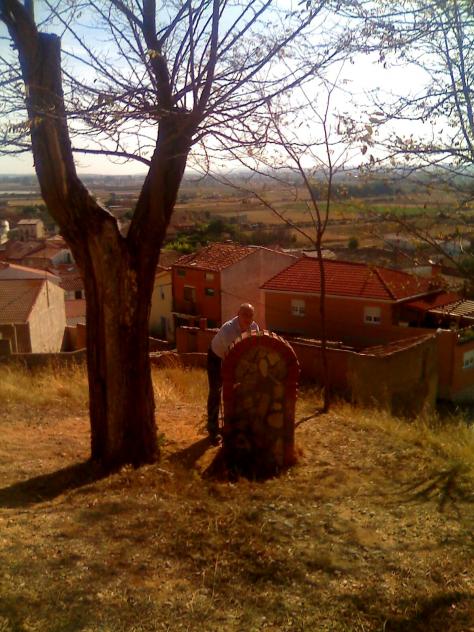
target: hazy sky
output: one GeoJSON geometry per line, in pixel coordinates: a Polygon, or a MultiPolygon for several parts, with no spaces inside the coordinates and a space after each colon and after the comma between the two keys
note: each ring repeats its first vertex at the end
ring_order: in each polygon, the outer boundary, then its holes
{"type": "MultiPolygon", "coordinates": [[[[355,119],[362,110],[362,104],[368,101],[367,94],[379,87],[388,92],[392,90],[397,93],[402,86],[405,91],[415,91],[423,80],[422,70],[414,68],[384,68],[377,60],[375,56],[360,55],[354,58],[354,63],[348,62],[344,64],[338,83],[342,88],[334,93],[331,99],[331,111],[335,113],[349,110],[355,119]],[[356,102],[352,104],[351,99],[356,102]]],[[[134,174],[144,173],[146,168],[143,164],[136,161],[123,162],[116,159],[111,159],[101,156],[92,156],[81,154],[75,154],[78,173],[95,173],[107,175],[134,174]]],[[[32,154],[28,153],[17,156],[0,156],[0,174],[29,174],[34,173],[32,154]]],[[[8,42],[4,39],[0,43],[0,50],[8,46],[8,42]]]]}

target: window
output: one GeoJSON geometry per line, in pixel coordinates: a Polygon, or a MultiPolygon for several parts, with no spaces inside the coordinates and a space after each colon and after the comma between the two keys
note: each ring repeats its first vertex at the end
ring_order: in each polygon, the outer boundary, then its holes
{"type": "Polygon", "coordinates": [[[180,277],[185,277],[186,275],[186,271],[183,269],[177,269],[177,275],[180,277]]]}
{"type": "Polygon", "coordinates": [[[214,273],[208,272],[206,272],[205,275],[205,280],[208,281],[213,281],[215,276],[214,273]]]}
{"type": "Polygon", "coordinates": [[[195,300],[195,287],[191,286],[185,286],[184,285],[183,296],[186,301],[190,301],[194,302],[195,300]]]}
{"type": "Polygon", "coordinates": [[[380,324],[381,320],[381,311],[380,307],[364,307],[364,322],[372,324],[380,324]]]}
{"type": "Polygon", "coordinates": [[[74,293],[74,298],[77,299],[82,299],[83,297],[83,291],[81,290],[76,290],[74,293]]]}
{"type": "Polygon", "coordinates": [[[297,316],[301,316],[299,317],[305,316],[305,300],[301,299],[292,299],[291,302],[291,311],[292,315],[297,316]]]}
{"type": "Polygon", "coordinates": [[[472,351],[468,351],[463,354],[463,369],[467,369],[472,368],[474,367],[474,350],[470,350],[472,351]]]}
{"type": "Polygon", "coordinates": [[[214,288],[206,287],[205,290],[205,295],[208,296],[213,296],[215,295],[215,291],[214,288]]]}

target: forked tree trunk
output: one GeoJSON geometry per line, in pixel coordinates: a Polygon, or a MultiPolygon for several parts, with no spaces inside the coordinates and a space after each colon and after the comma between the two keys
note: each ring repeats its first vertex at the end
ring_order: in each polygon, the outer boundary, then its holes
{"type": "Polygon", "coordinates": [[[134,219],[127,238],[122,237],[113,218],[100,222],[98,232],[90,231],[81,260],[86,292],[87,312],[87,347],[91,432],[91,456],[109,469],[128,462],[136,466],[156,460],[158,453],[154,413],[155,409],[149,357],[149,319],[156,267],[161,246],[173,208],[184,170],[190,145],[189,137],[184,132],[186,119],[162,123],[152,168],[145,181],[137,205],[134,219]]]}

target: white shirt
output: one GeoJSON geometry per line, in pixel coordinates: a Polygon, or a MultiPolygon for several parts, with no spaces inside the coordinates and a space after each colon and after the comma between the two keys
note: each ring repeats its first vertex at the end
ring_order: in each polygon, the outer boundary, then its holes
{"type": "Polygon", "coordinates": [[[223,359],[229,347],[243,332],[252,330],[259,331],[259,327],[255,321],[252,322],[248,330],[241,331],[238,316],[224,323],[211,342],[211,348],[214,353],[222,359],[223,359]]]}

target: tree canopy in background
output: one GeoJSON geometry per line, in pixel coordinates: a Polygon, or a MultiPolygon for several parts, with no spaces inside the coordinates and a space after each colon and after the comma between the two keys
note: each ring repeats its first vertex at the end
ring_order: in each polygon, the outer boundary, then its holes
{"type": "Polygon", "coordinates": [[[393,164],[402,162],[410,169],[424,170],[425,174],[433,173],[438,185],[457,186],[471,197],[474,193],[474,3],[470,0],[394,0],[379,0],[373,3],[363,1],[358,4],[358,16],[365,20],[367,33],[379,50],[379,61],[388,69],[399,67],[406,69],[406,82],[392,84],[389,90],[381,91],[375,85],[372,94],[372,105],[366,121],[371,126],[366,140],[374,145],[379,144],[381,158],[390,158],[393,164]],[[409,80],[409,72],[416,73],[418,80],[415,86],[409,80]],[[371,133],[377,129],[377,135],[371,133]]]}

